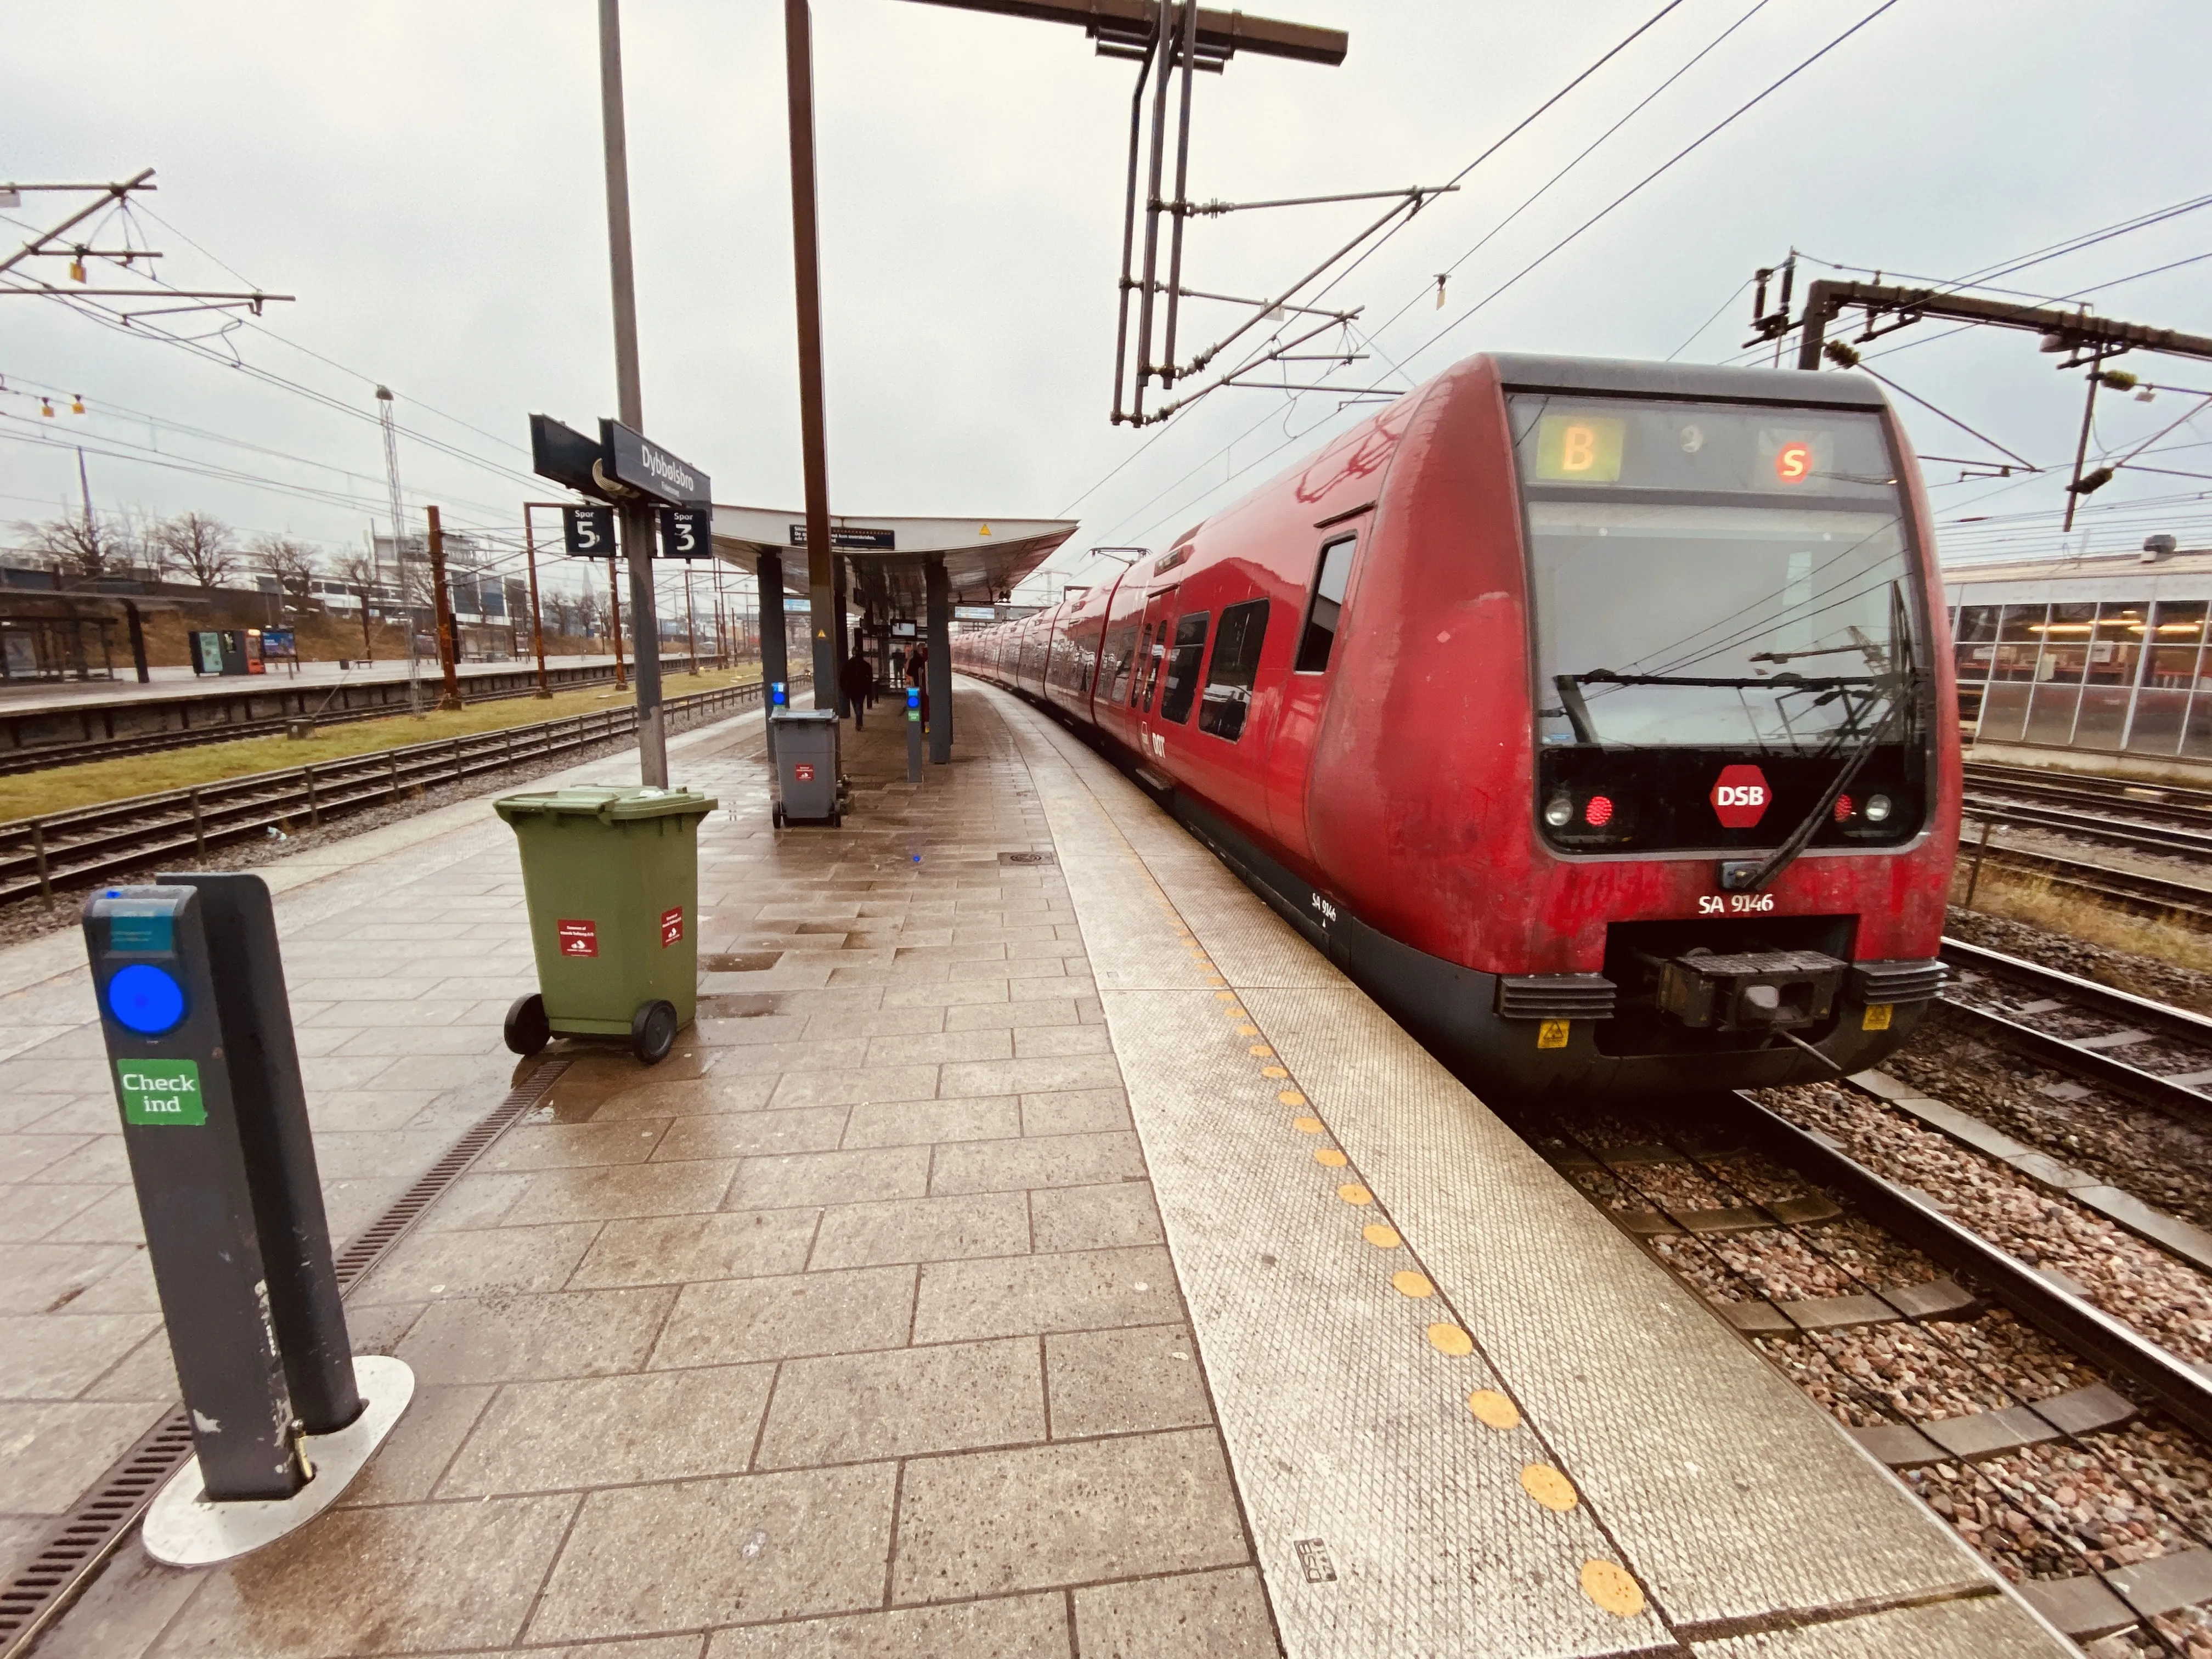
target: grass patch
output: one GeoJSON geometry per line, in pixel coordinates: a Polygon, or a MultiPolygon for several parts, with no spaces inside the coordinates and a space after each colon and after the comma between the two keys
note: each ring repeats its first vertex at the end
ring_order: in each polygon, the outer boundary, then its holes
{"type": "MultiPolygon", "coordinates": [[[[311,739],[261,737],[77,764],[0,778],[0,822],[52,813],[140,795],[350,757],[392,747],[445,739],[606,709],[630,702],[635,693],[607,685],[558,692],[549,701],[524,697],[483,702],[453,713],[404,714],[325,726],[311,739]]],[[[743,665],[734,669],[665,675],[663,693],[669,698],[758,679],[758,665],[743,665]]]]}
{"type": "MultiPolygon", "coordinates": [[[[1972,907],[1977,913],[2027,923],[2055,933],[2200,972],[2212,971],[2212,938],[2184,917],[2169,920],[2141,916],[2099,905],[2094,894],[2051,884],[2035,872],[2008,868],[1989,860],[1983,866],[1972,907]]],[[[1963,903],[1971,860],[1962,856],[1956,870],[1950,900],[1954,904],[1963,903]]]]}

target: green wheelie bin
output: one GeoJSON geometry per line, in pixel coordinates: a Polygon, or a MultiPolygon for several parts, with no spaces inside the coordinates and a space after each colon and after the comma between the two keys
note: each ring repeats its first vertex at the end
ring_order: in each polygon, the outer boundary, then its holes
{"type": "Polygon", "coordinates": [[[661,1060],[695,1013],[697,951],[697,825],[719,804],[714,798],[688,788],[578,787],[500,798],[494,808],[518,836],[540,990],[516,1000],[505,1020],[506,1046],[525,1057],[540,1051],[555,1035],[628,1038],[635,1055],[647,1065],[661,1060]]]}

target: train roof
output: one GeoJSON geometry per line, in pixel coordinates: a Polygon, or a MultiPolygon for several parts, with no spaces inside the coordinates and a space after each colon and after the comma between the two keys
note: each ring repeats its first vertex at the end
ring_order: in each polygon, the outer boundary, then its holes
{"type": "Polygon", "coordinates": [[[1844,373],[1824,373],[1520,354],[1489,354],[1507,388],[1559,390],[1875,408],[1887,404],[1879,384],[1868,376],[1844,373]]]}

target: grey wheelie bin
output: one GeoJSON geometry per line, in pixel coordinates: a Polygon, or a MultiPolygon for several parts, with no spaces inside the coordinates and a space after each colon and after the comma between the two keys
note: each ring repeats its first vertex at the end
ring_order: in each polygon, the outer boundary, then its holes
{"type": "Polygon", "coordinates": [[[835,709],[799,710],[779,707],[769,714],[776,770],[777,795],[771,818],[777,829],[794,823],[817,823],[837,828],[842,820],[840,791],[840,722],[835,709]]]}
{"type": "Polygon", "coordinates": [[[514,1003],[506,1019],[506,1044],[520,1055],[537,1053],[556,1035],[627,1038],[638,1058],[649,1065],[666,1056],[679,1030],[695,1017],[697,953],[697,825],[718,801],[688,788],[579,787],[501,798],[494,808],[517,834],[540,989],[514,1003]]]}

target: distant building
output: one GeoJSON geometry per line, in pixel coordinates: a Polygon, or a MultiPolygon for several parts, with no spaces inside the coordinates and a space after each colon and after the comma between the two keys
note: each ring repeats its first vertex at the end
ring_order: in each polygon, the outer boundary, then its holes
{"type": "Polygon", "coordinates": [[[2212,763],[2212,657],[2205,651],[2208,611],[2212,610],[2212,550],[2177,550],[2166,537],[2141,554],[2099,555],[1954,567],[1943,573],[1952,620],[1963,733],[1982,755],[2006,747],[2076,750],[2150,761],[2212,763]]]}

